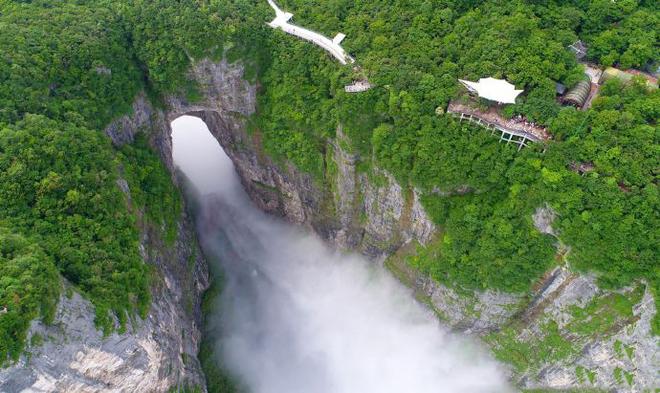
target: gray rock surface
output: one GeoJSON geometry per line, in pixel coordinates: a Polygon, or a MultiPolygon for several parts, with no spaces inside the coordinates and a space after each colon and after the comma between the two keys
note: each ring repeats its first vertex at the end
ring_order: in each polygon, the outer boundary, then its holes
{"type": "Polygon", "coordinates": [[[552,225],[556,217],[556,213],[553,209],[548,206],[537,208],[532,218],[535,226],[539,232],[555,236],[556,235],[552,225]]]}
{"type": "MultiPolygon", "coordinates": [[[[339,126],[334,140],[328,141],[327,167],[336,166],[330,186],[317,184],[312,178],[290,165],[277,165],[263,153],[258,133],[248,134],[245,117],[256,110],[256,88],[242,79],[240,67],[221,63],[214,65],[204,63],[193,70],[204,87],[205,100],[190,106],[180,100],[170,100],[173,110],[165,115],[168,121],[184,114],[192,114],[202,118],[234,163],[244,186],[251,198],[261,209],[312,229],[335,246],[359,251],[377,261],[382,261],[408,243],[427,244],[435,238],[436,228],[420,202],[421,194],[419,190],[403,187],[386,171],[374,167],[370,173],[358,173],[356,165],[360,158],[343,147],[350,145],[339,126]],[[219,84],[206,82],[221,79],[218,74],[231,79],[219,84]],[[205,76],[205,72],[212,72],[212,77],[205,76]]],[[[597,296],[607,295],[595,285],[594,277],[577,275],[564,268],[557,268],[545,276],[530,294],[511,294],[494,291],[472,292],[459,291],[423,277],[417,277],[416,284],[429,298],[434,309],[454,328],[471,334],[484,335],[498,330],[513,322],[527,324],[531,340],[540,340],[543,336],[538,324],[549,318],[558,322],[568,318],[566,310],[571,305],[583,306],[597,296]]],[[[643,316],[635,324],[623,326],[607,338],[595,337],[588,344],[580,357],[547,365],[535,375],[524,376],[519,384],[529,387],[602,387],[624,391],[657,385],[657,357],[650,354],[657,352],[657,341],[650,332],[650,319],[655,311],[653,302],[647,299],[640,308],[643,316]],[[634,387],[622,385],[614,380],[611,364],[590,353],[587,348],[611,347],[613,340],[635,342],[639,359],[627,368],[634,376],[634,387]],[[583,363],[599,375],[596,386],[581,384],[575,376],[576,365],[583,363]]],[[[541,207],[532,218],[540,232],[557,236],[551,225],[556,215],[550,207],[541,207]]],[[[169,128],[165,127],[159,139],[169,141],[169,128]]],[[[447,195],[471,192],[470,188],[462,188],[447,195]]],[[[163,150],[163,158],[171,157],[169,150],[163,150]]]]}
{"type": "MultiPolygon", "coordinates": [[[[654,299],[647,287],[644,291],[643,297],[633,308],[633,319],[615,324],[604,334],[577,336],[569,329],[569,324],[575,320],[571,307],[584,307],[613,293],[619,293],[629,296],[637,288],[628,288],[612,292],[603,290],[597,286],[595,277],[587,275],[577,275],[562,269],[562,274],[557,275],[555,281],[560,285],[551,285],[543,295],[546,302],[537,303],[537,317],[530,320],[520,338],[532,339],[542,331],[542,325],[551,320],[556,322],[562,335],[571,339],[572,345],[581,349],[575,356],[556,363],[547,363],[534,375],[529,375],[523,379],[523,385],[528,388],[550,387],[558,389],[567,389],[576,387],[593,388],[621,392],[638,392],[651,391],[660,387],[660,360],[659,354],[660,339],[651,333],[651,322],[656,312],[654,299]],[[593,383],[585,376],[579,376],[576,370],[578,366],[594,375],[593,383]],[[630,381],[626,377],[627,373],[630,381]]],[[[590,318],[605,318],[600,315],[595,315],[590,318]]]]}
{"type": "MultiPolygon", "coordinates": [[[[427,244],[436,237],[436,228],[420,202],[422,192],[400,184],[386,171],[375,168],[369,173],[359,173],[356,166],[360,158],[341,146],[351,146],[339,127],[335,138],[327,142],[326,167],[334,169],[329,186],[320,184],[291,165],[274,163],[263,151],[258,132],[247,132],[247,117],[255,112],[257,87],[244,79],[242,65],[204,60],[192,66],[191,73],[201,87],[202,100],[192,103],[179,96],[167,97],[167,111],[154,109],[142,94],[136,98],[132,115],[121,117],[105,130],[116,146],[129,143],[140,130],[148,131],[150,144],[159,152],[164,163],[174,174],[170,122],[183,114],[201,117],[233,162],[244,187],[255,204],[263,210],[309,228],[339,248],[357,250],[378,261],[382,261],[406,245],[427,244]]],[[[195,356],[199,339],[199,296],[208,283],[204,261],[197,255],[192,271],[185,270],[194,239],[189,223],[183,219],[176,247],[168,252],[148,228],[143,228],[142,244],[145,260],[157,266],[161,281],[154,289],[154,303],[147,320],[136,322],[126,334],[102,338],[93,327],[93,315],[88,303],[76,295],[61,302],[56,323],[48,328],[36,322],[30,331],[47,337],[42,347],[30,348],[31,357],[0,373],[0,391],[78,391],[82,392],[163,391],[177,382],[203,380],[195,356]]],[[[426,296],[437,313],[453,328],[476,335],[487,335],[514,323],[521,328],[518,339],[535,341],[543,338],[542,324],[551,319],[563,330],[571,320],[570,307],[581,307],[608,294],[596,285],[595,278],[576,274],[563,267],[549,272],[529,294],[510,294],[493,291],[475,292],[458,291],[414,272],[410,284],[426,296]]],[[[545,364],[540,370],[519,377],[519,385],[530,388],[554,388],[595,387],[624,392],[658,387],[658,342],[649,329],[656,310],[652,295],[647,291],[640,303],[635,306],[635,319],[607,336],[576,342],[580,347],[579,355],[564,361],[545,364]],[[590,385],[578,379],[575,369],[579,365],[596,373],[596,382],[590,385]],[[618,368],[632,374],[633,386],[615,379],[614,370],[618,368]],[[613,348],[616,341],[633,348],[633,354],[625,359],[613,348]]],[[[547,207],[538,209],[532,218],[539,232],[557,236],[552,227],[554,212],[547,207]]],[[[435,194],[447,197],[474,191],[465,187],[452,191],[432,190],[435,194]]],[[[118,183],[119,187],[131,198],[127,184],[118,183]]]]}
{"type": "Polygon", "coordinates": [[[199,327],[201,316],[199,312],[200,296],[209,284],[206,264],[197,248],[192,225],[184,215],[179,226],[179,235],[173,247],[165,247],[148,231],[143,232],[141,248],[147,262],[156,266],[160,282],[152,290],[153,303],[146,319],[129,322],[125,333],[114,332],[107,337],[94,326],[94,306],[65,283],[65,290],[70,296],[61,296],[54,321],[51,325],[45,325],[39,321],[33,321],[28,334],[28,341],[33,343],[17,363],[0,371],[0,393],[55,392],[163,392],[174,386],[185,383],[203,386],[204,380],[196,354],[201,337],[199,327]]]}
{"type": "Polygon", "coordinates": [[[106,129],[106,133],[111,139],[115,146],[120,146],[133,141],[135,134],[142,130],[152,129],[158,126],[153,123],[154,110],[144,94],[140,93],[134,102],[132,108],[132,114],[124,116],[112,122],[106,129]]]}

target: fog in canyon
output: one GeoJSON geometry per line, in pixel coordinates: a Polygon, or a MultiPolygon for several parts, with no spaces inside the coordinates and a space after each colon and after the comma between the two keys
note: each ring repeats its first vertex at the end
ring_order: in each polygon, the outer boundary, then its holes
{"type": "Polygon", "coordinates": [[[254,393],[304,393],[501,392],[510,391],[503,371],[475,342],[448,332],[438,322],[432,313],[414,300],[411,291],[401,285],[383,268],[356,255],[337,252],[329,248],[313,234],[269,216],[254,208],[242,188],[230,160],[199,118],[184,116],[173,122],[174,161],[198,191],[194,204],[198,206],[197,225],[202,246],[217,272],[222,270],[224,277],[222,296],[216,299],[211,317],[222,333],[214,341],[219,363],[228,369],[254,393]]]}

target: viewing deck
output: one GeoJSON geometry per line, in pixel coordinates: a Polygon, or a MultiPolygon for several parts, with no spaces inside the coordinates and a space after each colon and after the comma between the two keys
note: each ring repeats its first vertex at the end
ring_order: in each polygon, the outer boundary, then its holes
{"type": "Polygon", "coordinates": [[[361,80],[345,86],[345,91],[348,93],[357,93],[366,91],[372,88],[373,87],[369,82],[365,80],[361,80]]]}
{"type": "Polygon", "coordinates": [[[269,5],[275,10],[276,16],[274,20],[268,24],[273,28],[279,28],[287,33],[311,42],[322,48],[328,52],[342,64],[354,63],[354,59],[348,55],[340,44],[345,37],[342,33],[337,34],[332,40],[318,33],[305,28],[288,23],[293,14],[284,12],[277,6],[273,0],[268,0],[269,5]]]}
{"type": "Polygon", "coordinates": [[[503,118],[494,110],[490,110],[486,113],[468,105],[452,102],[450,102],[447,111],[453,116],[457,118],[461,121],[466,120],[492,131],[491,136],[499,132],[500,142],[513,143],[518,145],[518,151],[529,145],[530,142],[542,142],[551,139],[550,136],[544,128],[538,126],[520,119],[512,119],[508,120],[503,118]]]}

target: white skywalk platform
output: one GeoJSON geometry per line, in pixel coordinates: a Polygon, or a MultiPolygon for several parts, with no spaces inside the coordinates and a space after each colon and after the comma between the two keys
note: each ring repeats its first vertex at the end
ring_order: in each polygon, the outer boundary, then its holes
{"type": "Polygon", "coordinates": [[[332,40],[316,32],[288,23],[293,14],[284,12],[277,6],[273,0],[268,0],[269,5],[275,10],[276,16],[274,20],[268,24],[273,28],[280,28],[285,32],[311,42],[317,45],[327,51],[341,63],[345,65],[349,63],[354,63],[355,60],[347,54],[340,44],[346,36],[341,33],[337,34],[332,40]]]}

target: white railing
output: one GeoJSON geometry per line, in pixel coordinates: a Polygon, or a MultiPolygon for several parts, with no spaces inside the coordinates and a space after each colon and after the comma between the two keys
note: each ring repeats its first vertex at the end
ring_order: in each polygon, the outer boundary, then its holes
{"type": "Polygon", "coordinates": [[[340,44],[345,35],[340,33],[332,40],[318,33],[305,28],[288,23],[293,14],[284,12],[277,6],[273,0],[268,0],[269,5],[275,10],[276,16],[274,20],[268,24],[273,28],[280,28],[285,32],[311,42],[317,45],[327,51],[341,63],[345,65],[349,63],[354,63],[355,60],[347,54],[340,44]]]}
{"type": "Polygon", "coordinates": [[[518,145],[518,151],[525,147],[529,146],[528,142],[540,142],[539,138],[531,134],[526,133],[510,129],[495,123],[490,122],[472,114],[454,111],[448,112],[453,116],[458,118],[460,122],[466,120],[489,130],[491,130],[491,135],[494,135],[497,130],[500,134],[499,142],[513,143],[518,145]]]}

